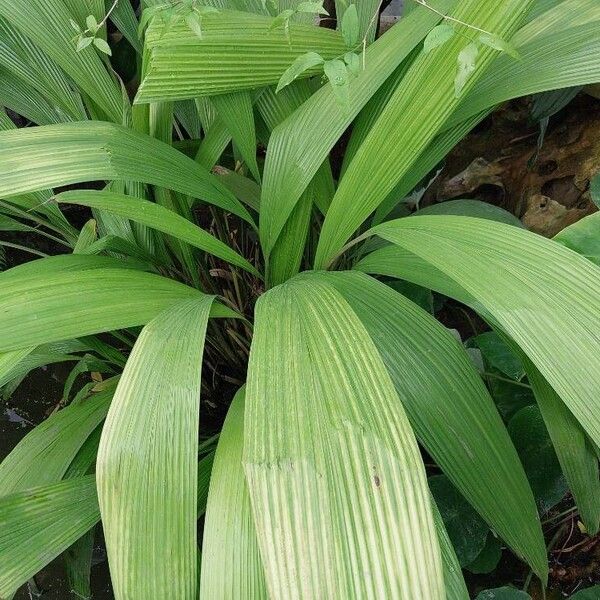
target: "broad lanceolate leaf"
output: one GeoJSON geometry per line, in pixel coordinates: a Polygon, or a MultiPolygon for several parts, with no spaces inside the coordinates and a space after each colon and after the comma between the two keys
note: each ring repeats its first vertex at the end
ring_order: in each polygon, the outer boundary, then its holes
{"type": "Polygon", "coordinates": [[[85,190],[78,190],[59,194],[54,199],[58,202],[71,203],[98,209],[121,216],[167,234],[218,257],[234,265],[239,266],[258,276],[256,269],[241,256],[227,245],[185,218],[170,210],[158,204],[142,199],[110,192],[85,190]]]}
{"type": "MultiPolygon", "coordinates": [[[[344,174],[323,225],[315,260],[315,268],[321,268],[327,265],[350,236],[390,193],[418,156],[442,129],[445,123],[461,101],[455,96],[455,83],[456,63],[465,45],[463,36],[457,36],[444,46],[416,58],[344,174]]],[[[451,16],[502,37],[510,37],[518,27],[532,4],[532,0],[466,0],[459,3],[451,16]]],[[[475,69],[460,91],[466,94],[490,65],[498,53],[487,46],[480,49],[475,69]]]]}
{"type": "Polygon", "coordinates": [[[197,598],[197,543],[196,539],[198,454],[198,428],[201,367],[205,335],[213,298],[205,295],[177,304],[160,314],[144,328],[137,341],[118,385],[102,434],[96,469],[99,498],[115,596],[119,599],[138,597],[191,600],[197,598]]]}
{"type": "Polygon", "coordinates": [[[586,217],[574,224],[562,230],[554,239],[565,246],[584,256],[591,261],[600,267],[600,211],[586,217]]]}
{"type": "Polygon", "coordinates": [[[448,41],[455,35],[456,31],[450,23],[444,21],[439,25],[432,29],[425,39],[423,51],[426,53],[444,44],[448,41]]]}
{"type": "Polygon", "coordinates": [[[62,478],[77,453],[88,437],[106,415],[114,390],[109,388],[55,413],[34,429],[22,440],[0,464],[0,497],[35,486],[56,483],[62,478]]]}
{"type": "Polygon", "coordinates": [[[412,425],[419,440],[461,492],[500,536],[543,577],[547,562],[544,542],[534,500],[518,457],[494,404],[467,354],[455,338],[430,315],[389,287],[366,276],[350,273],[332,273],[322,276],[343,295],[361,320],[379,350],[412,425]]]}
{"type": "Polygon", "coordinates": [[[249,496],[242,464],[244,425],[245,392],[242,388],[236,395],[230,408],[219,439],[211,480],[204,528],[200,598],[250,598],[259,600],[267,598],[266,584],[255,531],[249,496]]]}
{"type": "MultiPolygon", "coordinates": [[[[340,34],[324,28],[291,23],[289,27],[289,42],[284,26],[269,30],[273,20],[262,16],[232,11],[222,11],[203,18],[203,36],[201,40],[183,23],[175,23],[168,32],[164,31],[159,18],[155,20],[146,34],[146,55],[145,74],[135,102],[149,102],[161,100],[183,99],[257,88],[275,84],[296,58],[310,51],[318,52],[327,60],[344,54],[346,47],[340,34]]],[[[311,69],[304,74],[311,75],[319,71],[311,69]]]]}
{"type": "Polygon", "coordinates": [[[37,272],[28,272],[21,276],[10,276],[10,271],[0,274],[0,352],[122,328],[144,325],[161,311],[180,300],[198,297],[199,292],[178,282],[159,276],[132,270],[103,268],[72,272],[44,273],[44,261],[39,261],[37,272]]]}
{"type": "Polygon", "coordinates": [[[316,280],[293,280],[266,293],[257,302],[255,334],[251,351],[246,399],[244,464],[269,593],[272,597],[389,597],[441,599],[445,596],[439,553],[423,466],[413,433],[377,349],[352,309],[332,287],[316,280]],[[288,359],[279,361],[282,351],[288,359]]]}
{"type": "Polygon", "coordinates": [[[20,30],[53,59],[112,121],[121,123],[123,111],[123,99],[120,88],[111,77],[94,49],[90,48],[77,52],[73,39],[73,30],[69,22],[71,15],[62,0],[34,0],[24,3],[20,0],[0,0],[0,15],[20,30]]]}
{"type": "MultiPolygon", "coordinates": [[[[365,39],[367,43],[371,43],[374,39],[377,31],[377,23],[379,11],[381,7],[381,0],[335,0],[338,23],[343,23],[347,13],[353,5],[357,13],[356,33],[351,36],[352,40],[358,40],[351,45],[355,45],[365,39]]],[[[350,23],[354,28],[354,22],[350,23]]],[[[343,25],[341,29],[345,29],[343,25]]]]}
{"type": "Polygon", "coordinates": [[[19,587],[79,538],[95,524],[100,518],[94,476],[89,476],[67,480],[54,485],[38,487],[0,498],[0,565],[0,598],[10,598],[19,587]]]}
{"type": "MultiPolygon", "coordinates": [[[[349,82],[350,105],[347,110],[341,110],[331,86],[324,86],[307,101],[289,118],[274,130],[269,142],[263,178],[263,190],[261,201],[260,235],[264,253],[269,254],[294,207],[335,144],[359,112],[378,89],[416,46],[439,19],[434,13],[419,7],[366,50],[367,68],[349,82]]],[[[446,9],[453,4],[452,0],[435,5],[446,9]]]]}
{"type": "Polygon", "coordinates": [[[91,121],[12,130],[0,133],[0,198],[75,183],[100,180],[132,180],[168,188],[215,205],[232,212],[251,222],[246,210],[216,178],[191,159],[155,139],[114,124],[91,121]]]}
{"type": "Polygon", "coordinates": [[[462,296],[471,305],[480,304],[486,316],[490,315],[503,331],[517,343],[565,403],[595,443],[600,444],[600,360],[596,351],[600,338],[600,269],[591,262],[559,244],[518,228],[473,218],[449,217],[417,217],[395,221],[379,226],[374,230],[377,234],[415,254],[463,289],[462,296]]]}

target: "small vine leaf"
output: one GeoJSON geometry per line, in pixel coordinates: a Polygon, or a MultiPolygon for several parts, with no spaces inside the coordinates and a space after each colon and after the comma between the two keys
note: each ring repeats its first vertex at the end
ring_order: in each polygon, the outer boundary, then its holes
{"type": "Polygon", "coordinates": [[[349,74],[347,66],[342,60],[336,59],[324,62],[324,72],[332,87],[335,95],[338,101],[345,106],[349,106],[349,74]]]}
{"type": "Polygon", "coordinates": [[[77,22],[76,22],[72,19],[69,20],[69,21],[72,28],[79,33],[81,33],[81,29],[77,22]]]}
{"type": "Polygon", "coordinates": [[[109,45],[104,39],[100,38],[93,38],[93,42],[97,49],[101,52],[109,56],[112,56],[112,52],[110,47],[109,45]]]}
{"type": "Polygon", "coordinates": [[[442,23],[431,30],[424,40],[424,53],[427,53],[436,48],[441,46],[451,39],[455,34],[456,32],[453,26],[448,23],[442,23]]]}
{"type": "Polygon", "coordinates": [[[303,73],[309,69],[322,64],[326,61],[316,52],[309,52],[296,58],[290,67],[284,72],[279,81],[276,91],[276,93],[291,83],[303,73]]]}
{"type": "Polygon", "coordinates": [[[462,93],[469,78],[475,70],[477,58],[479,53],[479,46],[475,43],[470,43],[458,54],[458,69],[455,81],[455,96],[458,98],[462,93]]]}
{"type": "Polygon", "coordinates": [[[94,38],[90,37],[80,37],[77,44],[76,51],[78,52],[82,50],[92,44],[94,38]]]}
{"type": "Polygon", "coordinates": [[[311,1],[306,2],[300,2],[296,8],[296,12],[301,13],[319,14],[330,15],[325,9],[323,5],[323,1],[317,2],[311,1]]]}
{"type": "Polygon", "coordinates": [[[353,52],[349,52],[344,55],[344,61],[348,67],[348,71],[354,76],[358,76],[360,72],[360,56],[353,52]]]}
{"type": "Polygon", "coordinates": [[[497,36],[489,34],[481,34],[479,37],[479,41],[483,44],[494,49],[505,53],[518,60],[522,57],[521,56],[514,46],[505,40],[497,36]]]}
{"type": "Polygon", "coordinates": [[[87,28],[91,33],[95,33],[98,31],[99,27],[95,17],[92,15],[88,15],[86,18],[86,24],[87,28]]]}
{"type": "Polygon", "coordinates": [[[201,24],[202,18],[201,16],[193,12],[185,15],[185,21],[190,30],[200,39],[203,37],[201,24]]]}
{"type": "Polygon", "coordinates": [[[269,28],[271,30],[275,29],[281,26],[287,27],[289,23],[290,18],[295,14],[295,10],[288,9],[283,11],[274,18],[269,28]]]}
{"type": "Polygon", "coordinates": [[[354,48],[359,41],[360,29],[359,21],[357,9],[355,4],[351,4],[344,13],[341,25],[341,32],[347,47],[350,48],[354,48]]]}

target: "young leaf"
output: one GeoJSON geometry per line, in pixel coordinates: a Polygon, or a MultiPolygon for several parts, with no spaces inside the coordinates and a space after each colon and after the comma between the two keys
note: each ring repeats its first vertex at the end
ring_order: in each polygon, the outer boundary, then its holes
{"type": "Polygon", "coordinates": [[[95,33],[98,31],[99,27],[95,17],[92,15],[88,15],[86,18],[86,24],[87,28],[91,33],[95,33]]]}
{"type": "Polygon", "coordinates": [[[479,37],[479,41],[483,44],[497,50],[504,52],[510,56],[518,60],[522,57],[513,45],[501,38],[497,36],[489,34],[481,34],[479,37]]]}
{"type": "Polygon", "coordinates": [[[475,43],[470,43],[458,54],[458,71],[455,80],[455,96],[458,98],[461,94],[470,76],[475,70],[477,57],[479,53],[479,46],[475,43]]]}
{"type": "Polygon", "coordinates": [[[199,39],[202,39],[203,36],[202,33],[201,21],[202,17],[198,14],[193,12],[188,14],[187,14],[185,18],[185,22],[192,32],[196,34],[199,39]]]}
{"type": "Polygon", "coordinates": [[[452,38],[456,32],[453,26],[446,22],[445,22],[431,29],[424,41],[424,53],[428,53],[435,48],[441,46],[452,38]]]}
{"type": "Polygon", "coordinates": [[[305,2],[300,2],[296,8],[296,12],[301,13],[319,14],[330,15],[323,6],[323,1],[318,2],[310,1],[305,2]]]}
{"type": "Polygon", "coordinates": [[[338,101],[345,106],[349,105],[349,75],[347,65],[341,60],[336,59],[324,62],[324,72],[332,87],[335,95],[338,101]]]}
{"type": "Polygon", "coordinates": [[[341,32],[345,42],[348,47],[353,48],[357,45],[359,38],[360,27],[357,9],[355,4],[353,4],[348,7],[343,16],[341,26],[341,32]]]}
{"type": "Polygon", "coordinates": [[[309,52],[296,58],[296,59],[288,69],[284,72],[279,81],[276,91],[277,93],[291,83],[303,73],[309,69],[325,62],[322,56],[315,52],[309,52]]]}
{"type": "Polygon", "coordinates": [[[112,56],[112,52],[110,47],[109,45],[104,39],[100,38],[93,38],[93,43],[99,51],[109,56],[112,56]]]}
{"type": "Polygon", "coordinates": [[[269,28],[271,30],[275,29],[281,26],[288,27],[290,18],[295,14],[295,10],[288,9],[283,11],[274,18],[269,28]]]}
{"type": "Polygon", "coordinates": [[[90,37],[80,37],[78,41],[76,49],[78,52],[89,46],[92,43],[94,38],[90,37]]]}
{"type": "Polygon", "coordinates": [[[74,30],[78,32],[79,33],[81,33],[81,29],[79,25],[72,19],[69,20],[70,24],[74,30]]]}
{"type": "Polygon", "coordinates": [[[344,55],[344,61],[348,67],[348,71],[354,76],[358,76],[360,72],[360,56],[353,52],[349,52],[344,55]]]}

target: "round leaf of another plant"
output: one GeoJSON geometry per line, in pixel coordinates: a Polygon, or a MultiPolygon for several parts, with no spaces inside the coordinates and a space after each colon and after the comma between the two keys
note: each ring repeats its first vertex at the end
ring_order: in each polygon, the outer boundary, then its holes
{"type": "Polygon", "coordinates": [[[472,341],[481,351],[487,363],[515,381],[519,381],[525,376],[525,371],[521,360],[495,332],[487,332],[473,338],[472,341]]]}
{"type": "Polygon", "coordinates": [[[598,600],[600,597],[600,585],[598,585],[579,591],[572,596],[571,596],[570,600],[598,600]]]}
{"type": "MultiPolygon", "coordinates": [[[[561,231],[554,239],[574,251],[584,256],[596,264],[600,266],[600,211],[584,218],[561,231]]],[[[599,191],[598,201],[600,202],[600,189],[599,191]]]]}
{"type": "Polygon", "coordinates": [[[480,592],[476,598],[476,600],[531,600],[531,596],[524,592],[511,587],[506,586],[504,587],[487,590],[480,592]]]}
{"type": "Polygon", "coordinates": [[[497,567],[502,555],[502,545],[499,539],[490,531],[484,548],[474,561],[465,567],[469,571],[474,574],[485,574],[490,573],[497,567]]]}
{"type": "Polygon", "coordinates": [[[439,475],[428,478],[429,486],[437,504],[445,526],[458,558],[461,567],[472,563],[484,549],[489,528],[477,513],[453,485],[445,475],[439,475]]]}
{"type": "Polygon", "coordinates": [[[495,369],[491,369],[486,377],[488,388],[501,415],[505,422],[509,422],[512,417],[522,409],[535,404],[535,397],[530,387],[524,386],[516,382],[514,383],[503,379],[503,375],[495,369]]]}
{"type": "Polygon", "coordinates": [[[452,215],[476,217],[504,223],[522,228],[524,227],[520,220],[514,215],[506,210],[483,201],[468,199],[456,199],[434,204],[419,210],[412,216],[433,215],[452,215]]]}
{"type": "Polygon", "coordinates": [[[536,499],[540,512],[545,513],[563,498],[568,489],[567,484],[561,469],[541,414],[537,406],[529,406],[521,410],[509,421],[508,430],[522,462],[536,499]]]}

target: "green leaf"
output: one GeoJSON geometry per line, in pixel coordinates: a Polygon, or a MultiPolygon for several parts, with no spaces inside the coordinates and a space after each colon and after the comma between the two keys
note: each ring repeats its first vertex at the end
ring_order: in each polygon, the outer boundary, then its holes
{"type": "MultiPolygon", "coordinates": [[[[163,34],[163,27],[156,19],[146,33],[146,65],[145,74],[135,101],[139,103],[186,99],[245,90],[252,90],[269,85],[276,85],[282,75],[297,57],[310,52],[316,52],[328,60],[343,55],[347,50],[341,34],[325,28],[289,22],[289,35],[293,44],[279,31],[268,32],[274,20],[264,16],[241,12],[223,10],[203,21],[203,36],[201,40],[183,23],[175,23],[170,32],[163,34]]],[[[283,26],[284,22],[278,22],[277,26],[283,26]]]]}
{"type": "MultiPolygon", "coordinates": [[[[439,18],[429,10],[419,8],[402,20],[366,50],[366,62],[370,67],[362,70],[356,78],[351,78],[349,85],[352,101],[346,110],[340,110],[331,86],[324,86],[275,129],[270,137],[263,178],[263,187],[261,201],[260,233],[263,252],[269,254],[296,204],[336,143],[371,97],[422,39],[439,18]]],[[[448,0],[447,4],[439,5],[445,8],[452,3],[448,0]]]]}
{"type": "Polygon", "coordinates": [[[273,30],[282,26],[287,29],[289,25],[290,18],[295,14],[295,10],[287,9],[277,15],[272,21],[269,27],[269,30],[273,30]]]}
{"type": "Polygon", "coordinates": [[[95,17],[92,15],[88,15],[86,18],[86,26],[90,33],[94,34],[98,31],[99,27],[95,17]]]}
{"type": "Polygon", "coordinates": [[[502,339],[496,332],[486,332],[471,339],[472,343],[476,345],[481,351],[487,363],[515,381],[519,381],[525,376],[525,371],[521,360],[502,339]]]}
{"type": "Polygon", "coordinates": [[[0,352],[117,329],[142,325],[149,321],[161,311],[180,300],[197,297],[199,292],[180,283],[155,275],[132,270],[99,268],[82,271],[55,273],[44,273],[44,261],[39,261],[37,272],[20,276],[6,277],[10,271],[0,274],[0,328],[3,334],[0,344],[0,352]],[[27,294],[28,302],[22,303],[23,294],[27,294]]]}
{"type": "Polygon", "coordinates": [[[430,215],[452,215],[467,216],[487,219],[512,225],[519,227],[524,227],[520,220],[513,214],[501,208],[482,201],[467,199],[457,199],[434,204],[416,211],[413,216],[430,215]]]}
{"type": "Polygon", "coordinates": [[[351,49],[355,48],[359,40],[360,28],[356,4],[352,3],[344,12],[341,23],[341,32],[347,47],[351,49]]]}
{"type": "Polygon", "coordinates": [[[76,32],[81,33],[81,28],[77,22],[72,19],[69,19],[69,22],[71,26],[76,32]]]}
{"type": "Polygon", "coordinates": [[[383,359],[419,441],[451,480],[498,534],[506,540],[518,555],[524,557],[543,575],[547,563],[545,547],[533,497],[517,454],[480,377],[460,343],[431,316],[383,284],[367,277],[352,273],[330,273],[322,276],[345,297],[371,336],[383,359]]]}
{"type": "Polygon", "coordinates": [[[480,35],[478,39],[481,43],[494,49],[499,51],[504,52],[515,59],[520,59],[521,57],[517,50],[516,50],[514,46],[505,40],[497,36],[485,33],[480,35]]]}
{"type": "Polygon", "coordinates": [[[365,597],[445,598],[443,577],[424,470],[417,444],[396,392],[372,340],[350,307],[333,288],[320,282],[292,280],[262,295],[257,302],[255,329],[249,365],[245,416],[244,465],[268,588],[273,597],[365,597]],[[370,577],[355,577],[368,564],[370,577]],[[283,351],[290,360],[277,360],[283,351]],[[308,562],[306,549],[312,548],[308,562]]]}
{"type": "Polygon", "coordinates": [[[324,73],[328,80],[333,90],[339,105],[348,106],[350,102],[349,83],[350,78],[347,66],[342,60],[336,59],[324,62],[324,73]]]}
{"type": "Polygon", "coordinates": [[[429,477],[428,483],[441,515],[446,529],[457,555],[461,567],[468,565],[481,553],[485,546],[489,528],[481,518],[452,484],[444,475],[429,477]]]}
{"type": "Polygon", "coordinates": [[[69,203],[101,210],[121,216],[172,236],[246,270],[255,275],[259,275],[255,268],[235,251],[207,232],[171,210],[152,202],[142,199],[105,191],[75,190],[55,195],[55,200],[60,203],[69,203]]]}
{"type": "Polygon", "coordinates": [[[475,72],[477,59],[480,51],[479,46],[475,43],[471,43],[464,48],[458,55],[458,68],[455,80],[455,97],[460,97],[471,75],[475,72]]]}
{"type": "MultiPolygon", "coordinates": [[[[349,238],[394,189],[397,183],[410,169],[417,158],[444,127],[446,122],[462,101],[454,95],[456,61],[464,43],[462,36],[457,36],[449,42],[444,52],[421,53],[411,63],[400,83],[341,179],[322,227],[314,263],[316,270],[327,267],[349,238]],[[415,106],[419,106],[419,118],[415,118],[415,106]],[[361,192],[358,198],[356,193],[360,188],[361,192]]],[[[478,27],[494,31],[503,36],[509,36],[516,30],[533,1],[506,0],[500,4],[490,1],[466,0],[458,3],[458,7],[452,16],[468,23],[476,22],[478,27]]],[[[477,82],[497,55],[491,48],[482,47],[475,69],[469,81],[469,88],[477,82]]]]}
{"type": "Polygon", "coordinates": [[[531,406],[522,409],[512,418],[508,426],[508,430],[520,456],[538,504],[540,511],[544,514],[562,500],[568,489],[540,411],[537,407],[531,406]]]}
{"type": "Polygon", "coordinates": [[[301,13],[307,13],[321,15],[319,14],[330,15],[323,6],[323,0],[319,1],[306,1],[298,3],[295,8],[296,12],[301,13]]]}
{"type": "Polygon", "coordinates": [[[81,447],[92,432],[105,417],[113,395],[114,388],[93,395],[80,403],[71,405],[55,413],[25,436],[0,464],[0,497],[36,486],[56,483],[62,478],[81,447]]]}
{"type": "Polygon", "coordinates": [[[255,532],[249,496],[242,465],[244,421],[245,392],[243,388],[236,395],[229,409],[219,440],[211,480],[204,528],[200,598],[223,598],[232,593],[242,598],[264,599],[268,597],[261,559],[255,532]]]}
{"type": "Polygon", "coordinates": [[[0,562],[2,566],[0,573],[0,597],[12,597],[18,588],[78,539],[99,520],[99,514],[94,476],[70,479],[70,480],[53,485],[37,487],[0,498],[0,562]]]}
{"type": "Polygon", "coordinates": [[[562,230],[559,234],[555,236],[554,240],[582,255],[600,267],[600,213],[597,212],[584,218],[577,222],[562,230]]]}
{"type": "Polygon", "coordinates": [[[600,595],[600,586],[592,586],[592,587],[579,591],[572,596],[571,596],[570,600],[596,600],[600,595]]]}
{"type": "Polygon", "coordinates": [[[531,596],[524,592],[508,586],[499,588],[491,589],[480,592],[476,598],[476,600],[531,600],[531,596]]]}
{"type": "Polygon", "coordinates": [[[87,47],[91,45],[94,39],[93,37],[85,37],[83,36],[78,39],[77,46],[76,45],[77,52],[79,52],[87,47]]]}
{"type": "Polygon", "coordinates": [[[349,52],[344,55],[344,61],[348,67],[348,71],[354,76],[358,76],[360,72],[361,66],[361,59],[359,55],[353,52],[349,52]]]}
{"type": "Polygon", "coordinates": [[[199,295],[196,299],[178,303],[160,314],[145,327],[137,340],[116,390],[102,433],[96,468],[99,501],[111,570],[111,580],[117,597],[197,598],[197,558],[196,523],[197,519],[198,427],[200,396],[200,376],[205,334],[214,297],[199,295]]]}
{"type": "Polygon", "coordinates": [[[485,546],[475,560],[464,567],[473,574],[488,574],[495,570],[502,556],[502,546],[500,541],[494,535],[491,531],[488,534],[485,546]]]}
{"type": "Polygon", "coordinates": [[[277,85],[276,92],[278,92],[291,83],[306,71],[316,66],[321,65],[326,61],[317,52],[309,52],[296,58],[294,62],[290,66],[282,75],[277,85]]]}
{"type": "MultiPolygon", "coordinates": [[[[391,222],[376,228],[377,234],[415,254],[434,268],[426,276],[432,289],[438,289],[436,270],[443,275],[438,281],[444,285],[444,277],[454,281],[450,295],[454,295],[457,283],[464,290],[456,295],[488,316],[519,346],[558,394],[596,444],[600,443],[600,427],[598,399],[600,395],[600,374],[595,335],[600,325],[600,269],[589,261],[559,244],[518,228],[467,217],[415,217],[391,222]]],[[[421,278],[412,281],[421,284],[421,278]]]]}
{"type": "Polygon", "coordinates": [[[74,254],[84,253],[86,249],[96,241],[97,241],[97,222],[93,219],[91,219],[85,223],[81,230],[76,243],[73,249],[74,254]]]}
{"type": "Polygon", "coordinates": [[[110,47],[106,41],[104,39],[95,37],[93,40],[93,42],[97,49],[101,52],[109,56],[112,56],[112,51],[110,47]]]}
{"type": "Polygon", "coordinates": [[[202,27],[202,17],[196,13],[192,12],[185,16],[185,21],[188,26],[193,33],[201,40],[203,36],[202,27]]]}
{"type": "Polygon", "coordinates": [[[213,204],[231,212],[251,222],[251,218],[246,210],[220,182],[217,178],[192,160],[164,143],[121,126],[105,122],[89,121],[41,127],[25,128],[0,133],[0,198],[75,183],[100,180],[133,180],[168,188],[213,204]],[[31,164],[38,165],[32,172],[31,164]]]}
{"type": "Polygon", "coordinates": [[[423,51],[427,53],[436,48],[441,46],[451,39],[455,34],[456,32],[453,26],[447,22],[442,22],[441,24],[433,28],[425,38],[423,51]]]}
{"type": "Polygon", "coordinates": [[[252,95],[248,90],[234,93],[212,96],[210,100],[226,127],[248,168],[258,183],[261,179],[260,173],[257,161],[257,144],[252,95]]]}

